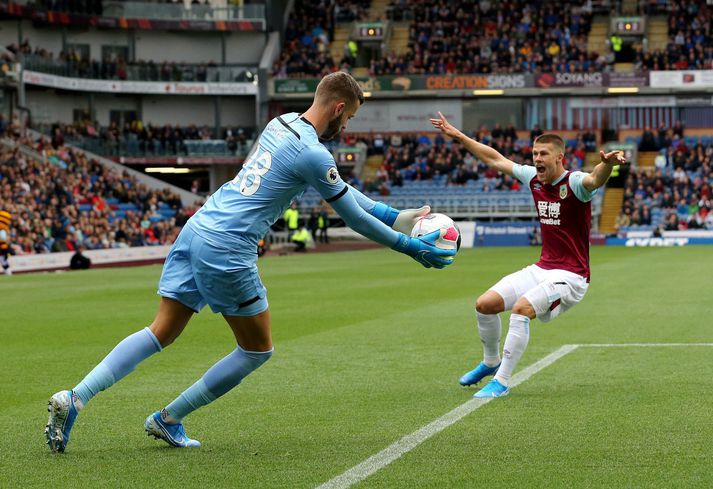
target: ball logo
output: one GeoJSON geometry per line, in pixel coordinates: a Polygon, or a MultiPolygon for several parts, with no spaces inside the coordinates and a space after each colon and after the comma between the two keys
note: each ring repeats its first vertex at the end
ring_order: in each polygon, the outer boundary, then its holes
{"type": "Polygon", "coordinates": [[[340,177],[338,171],[336,167],[330,167],[327,172],[326,174],[326,178],[327,182],[331,184],[335,184],[339,181],[340,177]]]}

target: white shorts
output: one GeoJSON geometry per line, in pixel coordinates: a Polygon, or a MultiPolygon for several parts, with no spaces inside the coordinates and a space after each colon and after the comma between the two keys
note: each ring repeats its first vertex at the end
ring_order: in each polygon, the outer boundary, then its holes
{"type": "Polygon", "coordinates": [[[557,269],[545,270],[536,265],[531,265],[525,268],[504,277],[490,289],[501,295],[504,300],[505,310],[511,310],[518,299],[523,296],[532,304],[538,319],[544,322],[548,322],[580,302],[586,293],[589,285],[586,278],[569,271],[557,269]]]}

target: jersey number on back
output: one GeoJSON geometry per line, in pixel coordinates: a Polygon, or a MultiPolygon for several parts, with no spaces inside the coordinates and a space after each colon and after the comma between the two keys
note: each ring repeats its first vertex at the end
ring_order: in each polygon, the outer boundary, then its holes
{"type": "Polygon", "coordinates": [[[246,196],[251,196],[259,189],[262,177],[270,170],[272,162],[271,154],[266,151],[261,152],[259,147],[245,162],[242,169],[234,179],[232,183],[238,186],[239,192],[246,196]]]}

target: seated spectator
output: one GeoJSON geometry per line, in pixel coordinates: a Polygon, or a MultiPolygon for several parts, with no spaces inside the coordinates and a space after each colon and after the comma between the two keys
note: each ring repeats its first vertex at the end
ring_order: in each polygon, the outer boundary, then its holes
{"type": "Polygon", "coordinates": [[[639,151],[656,151],[659,149],[654,135],[650,128],[647,127],[644,131],[642,135],[641,141],[639,144],[639,151]]]}

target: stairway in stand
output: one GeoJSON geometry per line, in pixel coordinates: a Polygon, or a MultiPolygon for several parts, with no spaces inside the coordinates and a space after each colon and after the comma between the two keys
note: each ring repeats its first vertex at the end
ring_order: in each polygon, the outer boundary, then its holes
{"type": "Polygon", "coordinates": [[[338,24],[334,32],[334,38],[331,42],[329,47],[332,58],[335,64],[339,65],[344,56],[345,47],[352,29],[352,24],[338,24]]]}
{"type": "Polygon", "coordinates": [[[595,16],[592,22],[591,28],[587,40],[587,51],[602,54],[606,53],[608,49],[607,42],[609,27],[609,16],[595,16]]]}
{"type": "Polygon", "coordinates": [[[668,22],[667,17],[663,16],[647,17],[646,35],[648,42],[648,50],[649,52],[657,50],[665,50],[667,46],[669,38],[668,33],[668,22]]]}
{"type": "Polygon", "coordinates": [[[602,208],[602,212],[600,219],[599,229],[601,233],[607,234],[616,233],[616,219],[621,212],[624,196],[624,189],[620,188],[606,188],[602,208]]]}
{"type": "Polygon", "coordinates": [[[367,158],[367,162],[363,165],[362,174],[359,176],[363,184],[368,180],[372,180],[376,178],[376,174],[378,170],[381,166],[384,160],[383,155],[372,155],[367,158]]]}
{"type": "Polygon", "coordinates": [[[409,41],[409,23],[392,23],[391,35],[388,46],[388,53],[394,53],[397,55],[402,55],[407,53],[409,49],[408,45],[409,41]]]}
{"type": "Polygon", "coordinates": [[[376,21],[381,20],[385,13],[386,9],[390,2],[390,0],[372,0],[370,5],[368,17],[369,21],[376,21]]]}

